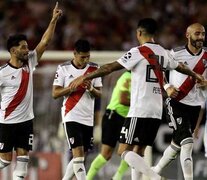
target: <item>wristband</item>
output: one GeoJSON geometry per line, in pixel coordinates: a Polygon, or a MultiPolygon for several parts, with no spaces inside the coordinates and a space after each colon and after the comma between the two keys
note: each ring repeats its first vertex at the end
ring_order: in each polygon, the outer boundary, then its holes
{"type": "Polygon", "coordinates": [[[170,84],[165,84],[163,88],[165,89],[165,91],[172,85],[170,84]]]}

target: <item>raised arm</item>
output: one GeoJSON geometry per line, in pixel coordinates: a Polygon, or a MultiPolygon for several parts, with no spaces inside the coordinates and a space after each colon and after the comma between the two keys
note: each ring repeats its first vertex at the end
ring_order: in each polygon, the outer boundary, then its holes
{"type": "Polygon", "coordinates": [[[62,14],[62,9],[61,11],[58,7],[58,3],[57,1],[54,10],[53,8],[53,13],[52,18],[45,32],[42,37],[40,42],[39,43],[36,47],[37,57],[38,61],[40,60],[42,55],[48,46],[48,45],[53,37],[57,21],[62,14]]]}

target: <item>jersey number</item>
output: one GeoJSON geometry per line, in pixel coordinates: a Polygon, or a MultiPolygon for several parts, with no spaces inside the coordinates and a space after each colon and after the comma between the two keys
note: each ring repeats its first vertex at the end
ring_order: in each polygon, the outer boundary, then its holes
{"type": "Polygon", "coordinates": [[[122,134],[126,137],[124,138],[127,139],[128,133],[128,129],[127,129],[124,127],[122,127],[121,134],[122,134]]]}
{"type": "Polygon", "coordinates": [[[34,136],[35,135],[31,134],[29,136],[29,145],[33,145],[33,142],[34,136]]]}
{"type": "Polygon", "coordinates": [[[146,82],[152,82],[156,83],[158,82],[158,78],[156,77],[152,77],[152,71],[153,73],[156,68],[158,68],[160,70],[161,67],[161,71],[165,71],[165,68],[163,68],[164,61],[164,57],[163,56],[159,56],[154,54],[149,54],[149,59],[154,59],[161,65],[157,66],[159,65],[147,65],[146,74],[146,82]]]}

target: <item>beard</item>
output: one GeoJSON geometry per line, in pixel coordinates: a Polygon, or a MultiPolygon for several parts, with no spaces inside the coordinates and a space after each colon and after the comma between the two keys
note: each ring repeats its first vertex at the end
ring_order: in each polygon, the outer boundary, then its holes
{"type": "Polygon", "coordinates": [[[204,41],[203,39],[199,39],[195,40],[191,37],[190,36],[190,41],[191,45],[197,49],[199,49],[203,47],[204,41]]]}
{"type": "Polygon", "coordinates": [[[28,61],[28,55],[22,54],[21,55],[17,55],[19,56],[17,57],[20,61],[24,63],[28,61]]]}

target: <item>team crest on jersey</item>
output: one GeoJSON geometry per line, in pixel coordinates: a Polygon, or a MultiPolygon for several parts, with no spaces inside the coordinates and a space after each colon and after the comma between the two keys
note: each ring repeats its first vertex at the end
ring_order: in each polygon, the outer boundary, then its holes
{"type": "Polygon", "coordinates": [[[4,143],[0,143],[0,149],[1,151],[4,147],[4,143]]]}
{"type": "Polygon", "coordinates": [[[73,137],[69,139],[70,143],[73,144],[74,144],[74,137],[73,137]]]}
{"type": "Polygon", "coordinates": [[[207,59],[202,59],[205,69],[207,66],[207,59]]]}
{"type": "Polygon", "coordinates": [[[182,122],[182,117],[180,117],[176,119],[178,124],[181,124],[182,122]]]}

